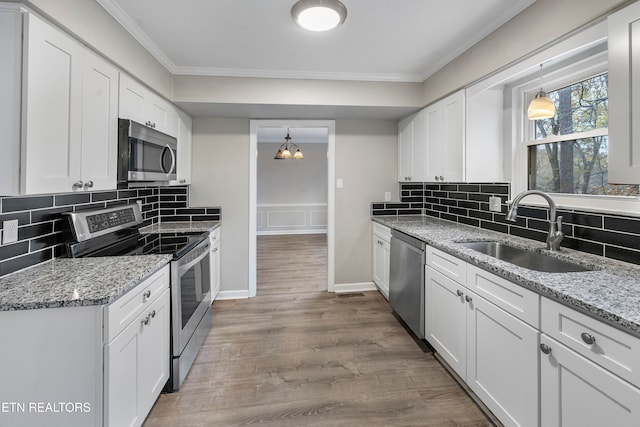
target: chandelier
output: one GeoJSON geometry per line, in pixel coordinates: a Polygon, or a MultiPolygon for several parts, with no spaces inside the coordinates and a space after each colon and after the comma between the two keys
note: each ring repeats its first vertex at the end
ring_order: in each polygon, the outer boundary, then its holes
{"type": "Polygon", "coordinates": [[[287,129],[287,134],[285,138],[285,142],[280,146],[274,158],[275,159],[303,159],[304,157],[300,149],[296,144],[291,142],[291,138],[289,133],[289,129],[287,129]],[[290,152],[295,149],[295,153],[293,154],[290,152]]]}

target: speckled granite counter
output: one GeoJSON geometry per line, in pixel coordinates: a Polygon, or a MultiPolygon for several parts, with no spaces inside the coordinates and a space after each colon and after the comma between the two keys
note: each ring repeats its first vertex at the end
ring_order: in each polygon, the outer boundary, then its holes
{"type": "Polygon", "coordinates": [[[42,264],[37,265],[0,278],[0,311],[37,309],[48,308],[99,305],[111,303],[168,263],[171,259],[171,255],[147,255],[139,256],[80,258],[57,258],[42,264]]]}
{"type": "Polygon", "coordinates": [[[564,248],[559,252],[550,252],[544,249],[544,243],[425,216],[375,216],[372,220],[420,239],[432,246],[543,295],[549,297],[617,327],[640,338],[640,266],[622,262],[564,248]],[[578,263],[591,268],[596,271],[564,273],[548,273],[529,270],[462,246],[459,242],[487,240],[505,242],[511,245],[547,253],[559,258],[578,263]]]}
{"type": "Polygon", "coordinates": [[[141,234],[162,233],[184,233],[207,232],[213,231],[220,226],[220,221],[193,221],[189,222],[187,221],[179,222],[163,222],[147,226],[140,229],[141,234]]]}

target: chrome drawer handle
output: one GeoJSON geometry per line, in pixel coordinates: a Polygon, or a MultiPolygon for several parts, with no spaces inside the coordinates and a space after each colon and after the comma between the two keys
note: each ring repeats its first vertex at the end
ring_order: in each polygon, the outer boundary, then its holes
{"type": "Polygon", "coordinates": [[[540,344],[540,349],[543,353],[548,355],[549,354],[553,351],[552,350],[548,345],[544,344],[540,344]]]}
{"type": "Polygon", "coordinates": [[[73,184],[73,188],[79,189],[83,187],[84,186],[84,182],[80,180],[81,181],[78,181],[73,184]]]}
{"type": "Polygon", "coordinates": [[[595,337],[585,332],[584,331],[581,335],[582,340],[587,344],[589,345],[593,345],[595,343],[596,339],[595,337]]]}
{"type": "Polygon", "coordinates": [[[156,314],[156,312],[154,309],[150,314],[151,318],[154,318],[156,314]]]}
{"type": "Polygon", "coordinates": [[[150,320],[150,318],[148,314],[144,319],[141,320],[141,325],[144,326],[148,325],[150,320]]]}
{"type": "Polygon", "coordinates": [[[469,303],[473,302],[472,301],[472,296],[471,298],[468,294],[466,297],[465,295],[465,300],[469,303]]]}
{"type": "Polygon", "coordinates": [[[150,290],[146,290],[148,291],[144,292],[143,296],[144,300],[148,300],[149,299],[151,295],[151,291],[150,290]]]}
{"type": "Polygon", "coordinates": [[[457,290],[456,293],[458,297],[462,297],[464,293],[460,290],[457,290]]]}

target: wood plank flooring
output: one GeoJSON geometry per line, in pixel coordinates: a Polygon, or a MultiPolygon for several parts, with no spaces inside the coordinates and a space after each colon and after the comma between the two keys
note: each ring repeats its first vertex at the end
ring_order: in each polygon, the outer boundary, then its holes
{"type": "MultiPolygon", "coordinates": [[[[323,291],[313,291],[306,287],[309,277],[294,280],[292,275],[286,275],[287,285],[279,287],[274,279],[274,289],[265,289],[257,297],[246,300],[216,301],[213,305],[213,326],[180,392],[161,395],[145,422],[147,426],[320,426],[492,426],[490,422],[432,355],[422,350],[395,318],[386,300],[377,291],[341,296],[323,291]],[[299,290],[295,292],[281,292],[288,288],[299,290]]],[[[267,273],[261,280],[270,281],[267,273]]]]}
{"type": "Polygon", "coordinates": [[[257,237],[257,295],[263,295],[281,293],[327,291],[327,243],[326,234],[307,234],[305,235],[266,235],[257,237]]]}

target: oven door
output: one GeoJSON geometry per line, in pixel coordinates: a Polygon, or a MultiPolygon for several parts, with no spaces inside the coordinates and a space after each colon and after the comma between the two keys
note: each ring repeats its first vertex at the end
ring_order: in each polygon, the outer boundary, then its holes
{"type": "Polygon", "coordinates": [[[205,240],[178,260],[172,261],[172,280],[171,284],[172,292],[172,351],[173,357],[178,357],[182,352],[194,333],[208,309],[211,302],[210,275],[209,241],[205,240]]]}

